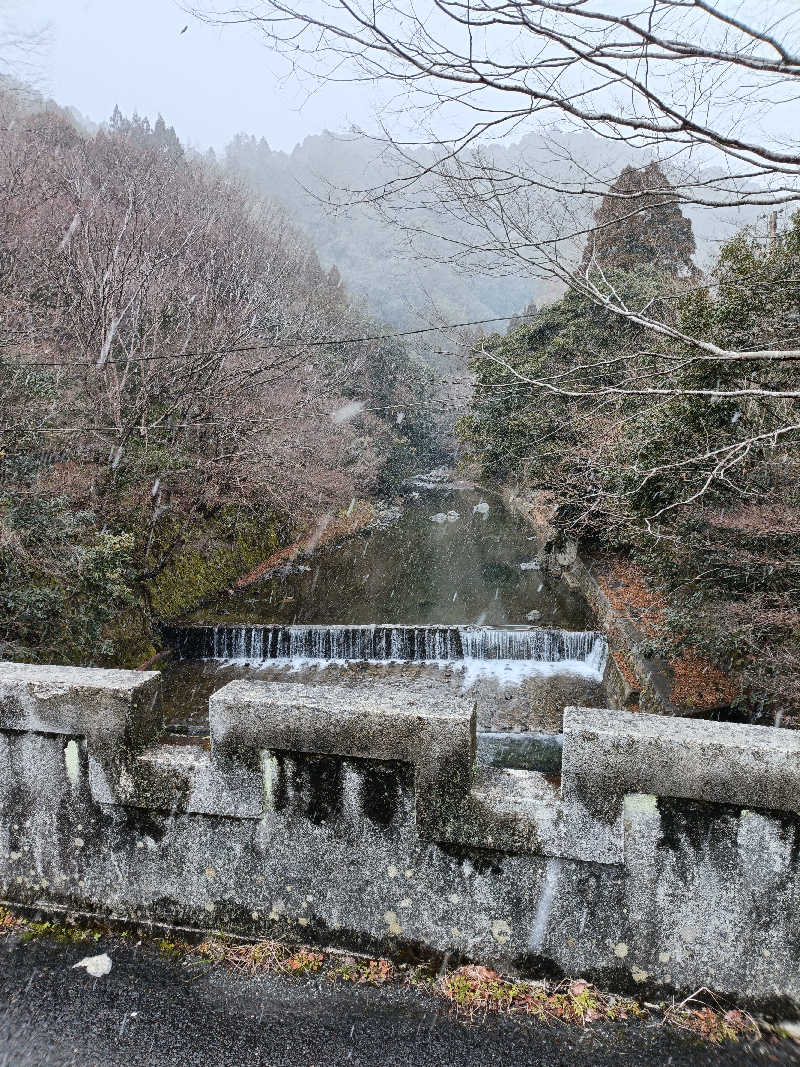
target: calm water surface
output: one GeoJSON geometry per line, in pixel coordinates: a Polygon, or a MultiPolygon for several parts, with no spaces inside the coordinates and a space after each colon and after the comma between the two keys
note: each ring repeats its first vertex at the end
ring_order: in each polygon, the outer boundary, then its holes
{"type": "MultiPolygon", "coordinates": [[[[353,624],[372,623],[526,625],[572,629],[592,628],[592,618],[584,600],[566,584],[529,565],[536,560],[537,545],[529,527],[505,508],[500,499],[473,489],[408,489],[398,519],[337,545],[322,549],[301,564],[226,597],[201,610],[189,622],[226,624],[353,624]],[[532,611],[540,613],[534,622],[527,617],[532,611]]],[[[182,660],[167,666],[163,675],[166,718],[173,728],[198,734],[207,733],[207,702],[210,694],[235,677],[361,686],[396,678],[398,684],[445,685],[461,692],[459,676],[415,664],[377,666],[359,663],[320,670],[318,665],[292,671],[271,662],[257,663],[182,660]]],[[[525,710],[517,710],[517,701],[488,682],[483,704],[498,702],[513,721],[525,719],[525,710]]],[[[580,702],[596,705],[602,702],[593,687],[580,702]]]]}
{"type": "Polygon", "coordinates": [[[405,494],[401,517],[381,528],[365,532],[342,545],[322,549],[300,566],[308,569],[286,568],[284,572],[229,596],[195,614],[192,621],[217,623],[310,623],[529,624],[528,613],[539,611],[538,625],[580,630],[592,624],[584,600],[564,583],[526,566],[536,559],[536,544],[529,527],[506,510],[500,499],[471,490],[436,491],[418,490],[405,494]],[[449,520],[434,522],[432,516],[449,514],[449,520]]]}

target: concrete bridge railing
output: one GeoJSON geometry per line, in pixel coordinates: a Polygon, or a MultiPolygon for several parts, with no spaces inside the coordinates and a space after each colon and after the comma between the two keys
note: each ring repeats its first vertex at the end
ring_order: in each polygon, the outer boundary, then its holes
{"type": "Polygon", "coordinates": [[[409,945],[530,971],[544,967],[624,982],[710,987],[755,997],[800,996],[799,824],[800,736],[788,731],[592,709],[566,710],[561,781],[533,772],[477,766],[474,709],[466,699],[409,696],[397,685],[372,690],[236,681],[212,695],[209,707],[210,749],[162,743],[159,674],[0,663],[0,893],[7,901],[264,936],[324,941],[374,951],[409,945]]]}

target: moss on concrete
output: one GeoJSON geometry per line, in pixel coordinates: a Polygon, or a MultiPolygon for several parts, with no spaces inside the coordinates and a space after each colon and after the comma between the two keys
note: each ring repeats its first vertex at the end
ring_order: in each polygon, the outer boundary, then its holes
{"type": "Polygon", "coordinates": [[[268,516],[259,522],[251,518],[243,522],[225,514],[200,523],[186,545],[169,565],[147,584],[153,616],[166,620],[174,620],[190,613],[207,601],[233,585],[237,578],[251,570],[288,541],[286,525],[277,516],[268,516]]]}

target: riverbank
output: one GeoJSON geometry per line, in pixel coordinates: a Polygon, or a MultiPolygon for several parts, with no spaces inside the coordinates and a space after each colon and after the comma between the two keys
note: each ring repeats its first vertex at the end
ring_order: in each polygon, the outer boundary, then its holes
{"type": "Polygon", "coordinates": [[[305,534],[291,544],[273,553],[248,573],[236,578],[234,589],[242,589],[272,575],[282,568],[291,565],[297,561],[308,559],[319,548],[336,545],[374,525],[379,513],[374,504],[367,500],[353,501],[349,508],[336,517],[326,515],[311,526],[305,534]]]}
{"type": "Polygon", "coordinates": [[[276,571],[298,565],[319,549],[340,544],[376,523],[382,511],[370,500],[354,500],[349,507],[306,526],[299,538],[285,518],[266,514],[260,522],[233,522],[217,521],[199,525],[186,545],[158,575],[143,584],[143,594],[149,610],[139,615],[138,633],[132,628],[126,653],[118,653],[113,665],[143,669],[166,651],[160,647],[159,630],[162,625],[188,616],[225,596],[263,580],[276,571]]]}
{"type": "MultiPolygon", "coordinates": [[[[589,551],[554,526],[552,509],[541,493],[528,498],[507,490],[503,496],[509,506],[536,531],[543,565],[579,590],[595,612],[600,626],[608,635],[611,651],[607,681],[614,704],[655,713],[748,722],[752,720],[746,710],[738,710],[743,692],[735,671],[723,671],[716,663],[686,642],[677,641],[668,603],[659,581],[629,555],[610,549],[589,551]]],[[[791,716],[781,722],[768,721],[766,725],[796,726],[791,716]]]]}

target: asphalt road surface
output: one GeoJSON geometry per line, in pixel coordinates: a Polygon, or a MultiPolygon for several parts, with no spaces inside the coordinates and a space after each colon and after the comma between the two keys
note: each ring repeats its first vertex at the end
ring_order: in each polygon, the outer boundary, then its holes
{"type": "Polygon", "coordinates": [[[665,1027],[638,1022],[582,1029],[509,1017],[483,1017],[470,1022],[456,1017],[436,994],[393,986],[378,988],[285,977],[246,979],[160,957],[151,947],[127,945],[115,939],[93,945],[66,945],[40,939],[24,943],[14,934],[0,942],[0,1067],[114,1067],[118,1065],[194,1067],[391,1067],[456,1067],[480,1064],[549,1067],[642,1067],[800,1063],[800,1048],[790,1043],[708,1047],[665,1027]],[[112,957],[112,972],[96,979],[72,965],[83,957],[105,951],[112,957]]]}

